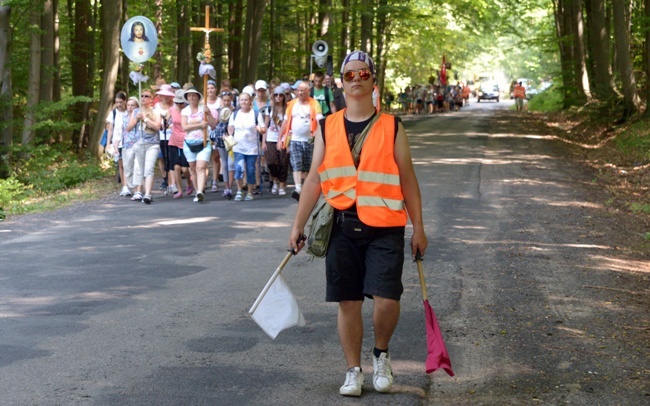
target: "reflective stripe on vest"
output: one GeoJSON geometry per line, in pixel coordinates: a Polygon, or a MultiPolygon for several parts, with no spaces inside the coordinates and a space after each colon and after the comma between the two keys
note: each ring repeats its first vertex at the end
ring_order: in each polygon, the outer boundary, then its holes
{"type": "Polygon", "coordinates": [[[355,176],[357,172],[355,166],[346,166],[342,167],[330,168],[323,171],[318,175],[320,175],[321,183],[329,179],[351,176],[355,176]]]}
{"type": "Polygon", "coordinates": [[[326,196],[325,195],[326,199],[333,199],[337,197],[342,195],[354,201],[356,198],[356,190],[352,189],[345,191],[338,191],[330,188],[326,196]]]}
{"type": "Polygon", "coordinates": [[[390,199],[378,197],[366,196],[360,196],[357,201],[357,206],[360,207],[364,206],[379,207],[387,207],[393,210],[404,210],[404,201],[400,200],[390,199]]]}
{"type": "Polygon", "coordinates": [[[358,171],[357,178],[359,181],[363,181],[390,185],[399,186],[400,184],[400,180],[399,175],[394,175],[377,172],[358,171]]]}

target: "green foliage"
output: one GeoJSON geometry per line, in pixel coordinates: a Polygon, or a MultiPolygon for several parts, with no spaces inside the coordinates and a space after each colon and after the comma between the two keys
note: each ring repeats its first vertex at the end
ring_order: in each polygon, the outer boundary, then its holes
{"type": "Polygon", "coordinates": [[[101,178],[104,174],[97,159],[89,157],[82,159],[61,147],[45,145],[30,148],[16,147],[15,156],[27,156],[27,158],[14,168],[15,178],[22,183],[31,186],[35,191],[44,192],[52,192],[72,187],[87,180],[101,178]]]}
{"type": "Polygon", "coordinates": [[[35,130],[45,130],[52,134],[58,134],[62,132],[69,132],[79,127],[79,124],[71,121],[69,114],[74,104],[86,102],[89,103],[93,101],[91,98],[84,96],[68,96],[63,97],[61,101],[41,102],[35,107],[35,114],[36,122],[33,128],[35,130]]]}
{"type": "Polygon", "coordinates": [[[650,119],[644,119],[635,122],[631,125],[621,134],[615,139],[615,145],[617,149],[630,158],[632,165],[638,165],[647,164],[650,160],[650,137],[647,135],[650,134],[650,119]]]}
{"type": "Polygon", "coordinates": [[[638,202],[633,202],[629,204],[631,212],[640,213],[650,214],[650,204],[636,203],[638,202]]]}
{"type": "Polygon", "coordinates": [[[22,200],[27,196],[27,192],[30,188],[19,181],[15,177],[11,177],[7,179],[0,179],[0,211],[4,208],[8,208],[12,203],[16,203],[22,200]]]}
{"type": "Polygon", "coordinates": [[[551,112],[558,111],[562,110],[563,106],[563,96],[558,86],[554,86],[542,92],[535,96],[529,101],[528,105],[528,109],[532,111],[547,112],[551,112]]]}

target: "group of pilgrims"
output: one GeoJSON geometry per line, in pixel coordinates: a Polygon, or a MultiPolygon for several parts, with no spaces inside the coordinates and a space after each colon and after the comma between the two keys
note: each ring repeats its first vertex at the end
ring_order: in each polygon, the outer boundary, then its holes
{"type": "Polygon", "coordinates": [[[287,195],[287,177],[292,171],[294,188],[291,195],[298,200],[302,182],[311,165],[312,132],[309,124],[344,107],[344,99],[331,76],[316,71],[311,80],[298,80],[292,85],[275,80],[268,82],[260,80],[243,88],[241,92],[232,88],[230,80],[223,80],[219,87],[215,80],[209,80],[205,96],[190,83],[183,86],[176,82],[167,85],[164,80],[158,80],[155,86],[140,91],[140,97],[129,97],[122,90],[115,95],[114,106],[106,119],[107,135],[106,153],[113,157],[118,166],[122,187],[120,195],[150,205],[153,201],[154,178],[157,168],[164,178],[159,188],[175,199],[191,196],[196,203],[204,202],[206,193],[221,193],[224,198],[251,202],[262,190],[267,178],[271,194],[281,196],[287,195]],[[309,99],[315,105],[314,109],[291,108],[293,103],[309,99]]]}

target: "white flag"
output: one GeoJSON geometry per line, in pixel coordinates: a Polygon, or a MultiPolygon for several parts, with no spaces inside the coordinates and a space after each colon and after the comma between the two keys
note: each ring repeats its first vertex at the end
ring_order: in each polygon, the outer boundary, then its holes
{"type": "Polygon", "coordinates": [[[274,340],[282,330],[295,326],[305,326],[305,321],[296,299],[289,288],[286,284],[281,275],[278,275],[255,310],[252,314],[253,320],[274,340]]]}

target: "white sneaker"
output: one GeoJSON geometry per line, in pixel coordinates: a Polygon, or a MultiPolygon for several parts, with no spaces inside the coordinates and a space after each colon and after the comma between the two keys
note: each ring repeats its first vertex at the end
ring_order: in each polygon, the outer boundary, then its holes
{"type": "Polygon", "coordinates": [[[390,364],[390,357],[388,353],[382,352],[379,358],[373,356],[373,387],[379,392],[384,393],[389,392],[394,382],[391,365],[390,364]]]}
{"type": "Polygon", "coordinates": [[[286,192],[284,188],[279,188],[278,193],[278,195],[282,196],[286,195],[286,192]]]}
{"type": "Polygon", "coordinates": [[[123,186],[123,187],[119,195],[124,197],[125,196],[131,196],[131,193],[127,186],[123,186]]]}
{"type": "Polygon", "coordinates": [[[278,183],[274,182],[271,190],[272,194],[277,194],[278,192],[278,183]]]}
{"type": "Polygon", "coordinates": [[[361,395],[363,385],[364,381],[364,376],[361,371],[360,367],[353,367],[347,371],[344,385],[340,387],[339,391],[341,395],[346,396],[352,396],[357,397],[361,395]]]}

